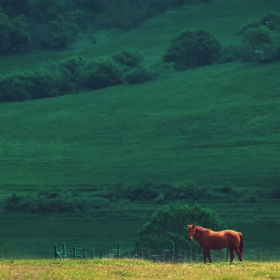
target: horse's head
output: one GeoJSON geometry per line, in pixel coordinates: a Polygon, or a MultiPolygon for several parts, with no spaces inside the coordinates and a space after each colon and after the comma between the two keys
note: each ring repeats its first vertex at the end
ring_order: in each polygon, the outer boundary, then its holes
{"type": "Polygon", "coordinates": [[[195,234],[195,225],[188,225],[187,229],[188,235],[189,242],[190,240],[191,242],[195,234]]]}

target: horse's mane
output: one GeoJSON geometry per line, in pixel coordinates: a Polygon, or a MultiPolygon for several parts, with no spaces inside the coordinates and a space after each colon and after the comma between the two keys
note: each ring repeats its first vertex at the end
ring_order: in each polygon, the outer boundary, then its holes
{"type": "Polygon", "coordinates": [[[195,227],[200,229],[208,231],[213,231],[211,229],[202,227],[202,226],[195,225],[195,227]]]}

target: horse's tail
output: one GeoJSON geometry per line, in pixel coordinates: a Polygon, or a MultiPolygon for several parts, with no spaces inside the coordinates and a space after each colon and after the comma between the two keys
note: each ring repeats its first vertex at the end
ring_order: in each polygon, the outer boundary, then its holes
{"type": "Polygon", "coordinates": [[[243,236],[241,232],[239,232],[240,239],[239,248],[240,253],[243,254],[244,244],[243,240],[243,236]]]}

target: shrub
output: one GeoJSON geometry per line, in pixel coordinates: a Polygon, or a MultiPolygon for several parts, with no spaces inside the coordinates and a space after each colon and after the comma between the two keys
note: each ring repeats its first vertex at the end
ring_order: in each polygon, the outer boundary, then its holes
{"type": "Polygon", "coordinates": [[[32,95],[31,93],[34,89],[34,85],[32,82],[26,75],[22,74],[13,74],[15,75],[4,76],[6,77],[1,77],[0,82],[0,102],[14,102],[30,100],[32,99],[32,95]]]}
{"type": "Polygon", "coordinates": [[[227,63],[235,61],[240,59],[241,57],[241,49],[240,45],[234,45],[233,44],[226,46],[222,47],[221,53],[221,57],[220,62],[223,63],[227,63]]]}
{"type": "Polygon", "coordinates": [[[158,73],[153,72],[149,71],[143,67],[140,67],[128,73],[124,76],[124,80],[129,84],[135,84],[142,83],[155,79],[158,75],[158,73]]]}
{"type": "Polygon", "coordinates": [[[124,190],[123,191],[123,197],[132,201],[147,201],[156,199],[160,193],[159,192],[158,188],[152,183],[148,182],[149,183],[143,182],[142,183],[130,186],[124,190]]]}
{"type": "Polygon", "coordinates": [[[243,37],[244,50],[247,54],[245,57],[247,60],[248,56],[251,60],[255,60],[261,62],[265,62],[276,61],[280,59],[280,51],[279,53],[280,48],[279,39],[276,34],[275,34],[266,27],[262,26],[256,28],[250,28],[245,31],[243,37]]]}
{"type": "Polygon", "coordinates": [[[143,57],[137,50],[124,50],[112,56],[113,61],[125,67],[125,70],[137,67],[138,66],[142,63],[144,58],[143,57]]]}
{"type": "Polygon", "coordinates": [[[273,35],[272,34],[267,27],[259,27],[257,28],[250,28],[246,30],[243,36],[243,42],[253,48],[256,48],[262,45],[267,44],[272,44],[274,41],[273,35]]]}
{"type": "Polygon", "coordinates": [[[240,34],[244,34],[246,31],[247,30],[251,28],[255,28],[254,29],[262,26],[267,28],[271,31],[280,30],[280,14],[270,13],[264,16],[259,20],[251,22],[242,27],[239,31],[240,34]]]}
{"type": "Polygon", "coordinates": [[[60,62],[58,66],[58,71],[59,71],[61,75],[61,79],[59,79],[68,85],[69,86],[66,86],[70,92],[74,92],[85,88],[84,83],[83,77],[86,65],[86,61],[84,58],[80,57],[73,56],[73,57],[68,58],[60,62]]]}
{"type": "Polygon", "coordinates": [[[265,26],[269,28],[269,30],[274,30],[279,31],[280,29],[280,14],[270,13],[266,15],[261,19],[261,23],[265,26]]]}
{"type": "Polygon", "coordinates": [[[59,86],[59,82],[61,81],[60,73],[48,71],[49,70],[41,70],[35,72],[28,75],[29,79],[33,84],[34,86],[31,93],[33,99],[39,99],[52,97],[62,95],[64,94],[63,90],[69,90],[71,89],[67,88],[64,89],[59,86]]]}
{"type": "Polygon", "coordinates": [[[185,248],[190,248],[190,246],[198,246],[194,243],[189,243],[187,237],[186,226],[189,224],[195,224],[215,230],[221,230],[225,229],[225,224],[221,221],[213,210],[207,208],[203,208],[198,203],[191,206],[178,202],[174,202],[163,206],[156,211],[152,216],[151,220],[142,226],[139,235],[140,242],[143,247],[152,248],[155,250],[161,250],[164,248],[168,248],[172,242],[175,242],[176,247],[185,248]]]}
{"type": "Polygon", "coordinates": [[[118,85],[122,83],[122,80],[123,72],[121,68],[118,64],[114,62],[110,59],[101,59],[98,61],[89,63],[85,69],[84,77],[84,81],[85,85],[88,89],[91,89],[95,90],[112,86],[118,85]]]}
{"type": "Polygon", "coordinates": [[[110,207],[110,201],[106,199],[99,197],[95,197],[88,199],[79,199],[75,198],[73,199],[72,195],[67,195],[56,192],[40,192],[35,196],[26,196],[14,194],[7,198],[4,204],[4,209],[14,212],[40,213],[70,212],[74,212],[81,211],[85,212],[92,211],[98,209],[105,209],[110,207]]]}
{"type": "Polygon", "coordinates": [[[194,68],[203,66],[214,63],[220,58],[221,52],[221,45],[212,34],[208,31],[203,30],[199,29],[188,29],[177,36],[173,38],[166,52],[162,58],[164,62],[174,62],[177,70],[184,70],[190,68],[194,68]]]}

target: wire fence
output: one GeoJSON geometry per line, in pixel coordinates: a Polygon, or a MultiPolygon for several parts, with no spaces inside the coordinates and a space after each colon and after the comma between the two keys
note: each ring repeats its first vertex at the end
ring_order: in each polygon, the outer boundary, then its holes
{"type": "MultiPolygon", "coordinates": [[[[84,259],[88,258],[93,259],[112,259],[129,258],[146,260],[150,260],[156,262],[180,263],[185,262],[203,262],[203,254],[202,249],[198,248],[192,249],[177,248],[173,242],[169,248],[163,248],[162,250],[156,251],[149,248],[141,247],[136,241],[134,247],[122,247],[120,242],[114,247],[103,248],[99,247],[73,246],[67,247],[65,243],[60,246],[54,244],[54,258],[63,258],[84,259]]],[[[271,250],[258,248],[257,250],[248,250],[244,252],[243,257],[244,260],[257,261],[280,261],[280,248],[270,249],[271,250]]],[[[211,257],[214,262],[229,261],[229,253],[227,249],[217,251],[211,249],[211,257]]],[[[236,255],[234,259],[238,259],[236,255]]]]}

